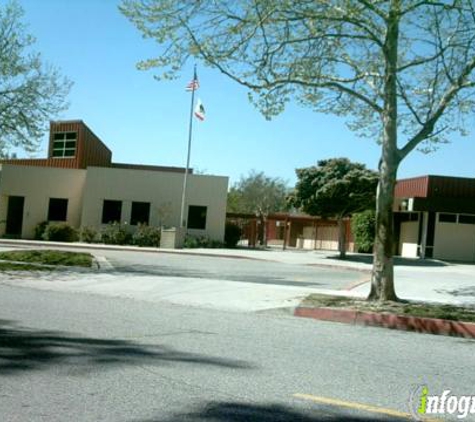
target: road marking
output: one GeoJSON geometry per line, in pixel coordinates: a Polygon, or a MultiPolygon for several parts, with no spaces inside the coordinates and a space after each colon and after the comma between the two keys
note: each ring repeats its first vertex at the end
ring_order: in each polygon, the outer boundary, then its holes
{"type": "MultiPolygon", "coordinates": [[[[402,412],[391,409],[373,406],[359,403],[355,402],[346,401],[324,397],[311,395],[307,394],[294,394],[293,396],[300,399],[309,400],[317,403],[330,405],[333,406],[344,407],[357,410],[373,413],[383,414],[384,415],[402,418],[412,420],[414,420],[413,416],[409,413],[402,412]]],[[[430,419],[424,417],[422,420],[425,422],[436,422],[441,420],[439,419],[430,419]]]]}

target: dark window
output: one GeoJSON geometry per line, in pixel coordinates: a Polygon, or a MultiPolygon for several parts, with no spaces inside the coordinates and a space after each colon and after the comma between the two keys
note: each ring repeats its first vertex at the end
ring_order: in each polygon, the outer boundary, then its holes
{"type": "Polygon", "coordinates": [[[399,221],[402,222],[419,221],[419,213],[412,213],[404,212],[399,214],[399,221]]]}
{"type": "Polygon", "coordinates": [[[207,206],[189,206],[188,217],[188,222],[187,227],[190,229],[206,229],[207,206]]]}
{"type": "Polygon", "coordinates": [[[450,214],[443,213],[439,214],[439,222],[452,223],[456,223],[457,217],[456,219],[457,215],[455,214],[450,214]]]}
{"type": "Polygon", "coordinates": [[[462,224],[475,224],[475,215],[459,215],[459,223],[462,224]]]}
{"type": "Polygon", "coordinates": [[[67,217],[68,199],[56,198],[50,198],[49,203],[48,215],[47,220],[50,221],[66,221],[67,217]]]}
{"type": "Polygon", "coordinates": [[[104,200],[103,206],[102,219],[102,224],[106,224],[116,222],[120,222],[121,220],[122,201],[110,200],[104,200]]]}
{"type": "Polygon", "coordinates": [[[76,132],[58,132],[53,135],[53,144],[52,157],[74,157],[76,153],[76,146],[77,136],[76,132]]]}
{"type": "Polygon", "coordinates": [[[150,208],[150,203],[144,202],[132,202],[131,217],[130,225],[136,225],[140,223],[143,224],[149,224],[150,208]]]}

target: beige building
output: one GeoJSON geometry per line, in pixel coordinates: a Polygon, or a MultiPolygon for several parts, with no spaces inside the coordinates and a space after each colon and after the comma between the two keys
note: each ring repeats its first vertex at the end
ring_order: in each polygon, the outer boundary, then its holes
{"type": "Polygon", "coordinates": [[[475,262],[475,179],[429,175],[415,178],[401,180],[397,182],[395,193],[395,231],[397,238],[397,254],[406,257],[415,257],[471,262],[475,262]]]}
{"type": "MultiPolygon", "coordinates": [[[[92,132],[82,121],[51,122],[48,159],[24,159],[4,160],[0,164],[0,236],[33,238],[36,225],[44,221],[64,221],[77,228],[84,226],[99,228],[109,222],[119,222],[132,228],[141,223],[157,226],[179,227],[182,188],[185,171],[181,168],[112,163],[112,153],[92,132]]],[[[187,231],[190,235],[205,236],[215,240],[224,240],[228,178],[219,176],[196,175],[189,172],[185,212],[187,231]]]]}

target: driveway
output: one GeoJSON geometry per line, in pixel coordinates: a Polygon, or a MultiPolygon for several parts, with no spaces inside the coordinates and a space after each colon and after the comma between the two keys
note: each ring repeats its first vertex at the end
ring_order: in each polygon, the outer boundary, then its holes
{"type": "MultiPolygon", "coordinates": [[[[371,268],[371,256],[351,253],[346,261],[338,260],[333,252],[281,250],[268,251],[207,249],[195,250],[164,250],[132,248],[109,248],[96,245],[93,249],[84,244],[101,262],[101,271],[85,273],[73,271],[50,274],[21,275],[2,275],[4,283],[14,283],[43,289],[80,291],[98,294],[141,299],[155,302],[162,301],[177,304],[236,310],[253,311],[296,306],[309,293],[329,293],[364,297],[368,294],[371,268]]],[[[404,299],[431,301],[475,306],[475,265],[396,258],[395,275],[395,285],[398,296],[404,299]]],[[[71,245],[55,245],[50,243],[34,244],[26,242],[12,242],[3,248],[22,247],[63,247],[74,249],[71,245]]]]}
{"type": "Polygon", "coordinates": [[[368,279],[368,273],[355,269],[310,266],[305,254],[279,252],[259,253],[253,256],[237,251],[231,256],[202,256],[210,251],[196,251],[192,253],[169,253],[145,251],[96,249],[91,251],[98,259],[101,266],[100,271],[88,272],[74,270],[49,273],[21,274],[12,273],[1,275],[4,283],[57,291],[73,291],[150,301],[232,310],[255,311],[279,308],[293,308],[308,294],[328,290],[339,290],[368,279]]]}

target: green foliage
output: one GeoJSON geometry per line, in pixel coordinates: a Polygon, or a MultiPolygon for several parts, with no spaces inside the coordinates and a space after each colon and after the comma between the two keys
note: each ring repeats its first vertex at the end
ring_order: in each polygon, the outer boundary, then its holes
{"type": "MultiPolygon", "coordinates": [[[[399,165],[415,148],[427,152],[450,139],[451,131],[463,134],[464,120],[459,117],[475,114],[475,16],[473,0],[441,1],[406,0],[402,1],[273,1],[263,0],[230,2],[225,0],[184,2],[165,0],[122,0],[120,10],[135,25],[145,38],[155,40],[159,46],[156,57],[140,62],[139,69],[159,69],[158,79],[177,78],[190,59],[201,61],[249,89],[249,98],[268,119],[283,112],[287,103],[293,100],[318,112],[329,113],[347,117],[348,127],[357,134],[379,142],[382,146],[379,167],[381,184],[378,193],[378,236],[376,240],[372,290],[369,298],[381,300],[396,299],[393,283],[392,259],[387,252],[393,242],[391,235],[393,190],[399,165]]],[[[320,213],[322,208],[308,205],[311,213],[320,213]]],[[[325,214],[335,213],[335,209],[323,208],[325,214]]],[[[347,214],[340,202],[339,213],[347,214]]]]}
{"type": "Polygon", "coordinates": [[[78,241],[78,233],[76,229],[72,227],[66,222],[51,222],[46,225],[43,235],[43,239],[47,241],[73,242],[78,241]]]}
{"type": "Polygon", "coordinates": [[[168,0],[122,0],[120,10],[137,28],[145,38],[155,40],[158,45],[156,56],[138,63],[141,70],[152,69],[159,73],[155,78],[166,80],[178,78],[190,58],[201,61],[248,88],[251,101],[269,118],[281,113],[291,99],[318,112],[349,116],[348,126],[358,134],[371,139],[382,139],[388,86],[394,82],[399,112],[390,117],[398,120],[401,136],[418,143],[428,140],[430,145],[442,140],[451,130],[460,131],[459,113],[470,115],[474,108],[473,98],[467,93],[474,88],[473,71],[475,67],[475,17],[472,0],[442,1],[407,0],[398,2],[380,1],[340,1],[337,8],[332,1],[213,1],[176,2],[168,0]],[[396,67],[388,66],[391,59],[389,48],[395,49],[396,67]],[[389,72],[395,72],[394,79],[387,78],[389,72]]]}
{"type": "Polygon", "coordinates": [[[90,243],[96,243],[100,242],[100,234],[98,230],[96,228],[87,226],[82,226],[79,233],[79,238],[81,242],[90,243]]]}
{"type": "Polygon", "coordinates": [[[358,252],[367,253],[372,252],[374,243],[375,235],[375,210],[366,210],[366,211],[352,215],[351,224],[352,231],[358,252]]]}
{"type": "Polygon", "coordinates": [[[118,223],[110,223],[101,228],[100,234],[100,238],[102,242],[106,244],[117,245],[126,245],[132,243],[132,237],[130,233],[122,226],[118,223]]]}
{"type": "Polygon", "coordinates": [[[48,250],[28,250],[26,251],[9,251],[0,253],[0,260],[5,260],[29,263],[34,263],[38,264],[51,265],[74,266],[91,267],[93,258],[91,254],[66,251],[48,250]]]}
{"type": "Polygon", "coordinates": [[[226,247],[231,248],[235,248],[240,239],[242,234],[242,230],[240,226],[234,223],[228,222],[227,221],[225,228],[225,241],[226,247]]]}
{"type": "Polygon", "coordinates": [[[183,248],[221,248],[225,245],[222,242],[215,240],[209,238],[205,236],[195,236],[187,235],[184,240],[183,248]]]}
{"type": "Polygon", "coordinates": [[[60,75],[59,71],[53,67],[42,63],[40,54],[33,51],[34,37],[27,33],[27,28],[22,22],[24,13],[17,1],[11,1],[0,6],[0,108],[1,112],[0,121],[0,156],[8,156],[8,148],[12,146],[24,148],[28,152],[35,151],[46,128],[46,123],[67,108],[66,98],[72,84],[60,75]]]}
{"type": "Polygon", "coordinates": [[[295,170],[298,180],[295,190],[289,197],[289,204],[303,210],[311,215],[326,217],[347,217],[354,213],[373,208],[375,204],[376,190],[378,179],[377,173],[368,169],[362,164],[352,162],[346,158],[336,158],[318,161],[317,166],[295,170]]]}
{"type": "Polygon", "coordinates": [[[132,236],[132,240],[134,245],[145,247],[160,247],[161,232],[160,228],[156,227],[149,226],[145,224],[139,224],[136,230],[132,236]]]}
{"type": "Polygon", "coordinates": [[[286,210],[286,197],[288,190],[284,181],[279,178],[272,178],[267,176],[262,172],[257,172],[252,170],[247,177],[242,177],[230,190],[228,194],[228,204],[227,208],[228,212],[249,213],[259,216],[265,215],[274,212],[286,210]]]}
{"type": "Polygon", "coordinates": [[[45,231],[47,224],[48,226],[48,221],[44,221],[39,223],[35,226],[34,233],[34,239],[37,240],[44,240],[43,235],[45,231]]]}

